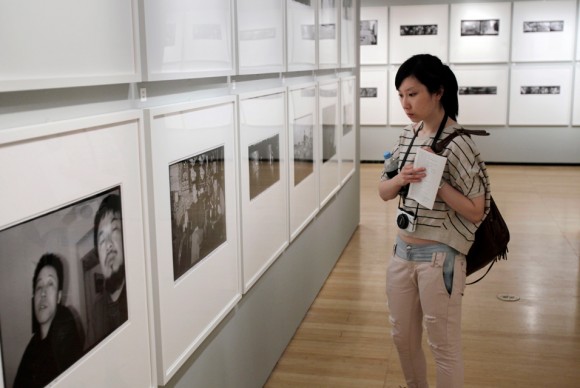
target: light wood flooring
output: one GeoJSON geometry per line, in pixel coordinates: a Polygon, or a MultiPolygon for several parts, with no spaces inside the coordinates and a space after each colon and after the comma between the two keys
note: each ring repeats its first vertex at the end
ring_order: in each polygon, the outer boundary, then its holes
{"type": "MultiPolygon", "coordinates": [[[[463,302],[463,339],[466,387],[580,387],[580,167],[560,166],[489,166],[493,195],[510,228],[511,239],[507,261],[500,261],[480,283],[467,287],[463,302]],[[497,294],[515,295],[521,299],[516,302],[499,301],[497,294]]],[[[391,338],[385,295],[385,274],[396,232],[394,221],[396,202],[382,202],[377,194],[377,183],[382,164],[361,164],[361,217],[360,224],[264,387],[270,388],[287,387],[404,387],[405,383],[391,338]]],[[[432,358],[424,338],[424,346],[428,357],[431,386],[435,387],[435,373],[432,358]]]]}

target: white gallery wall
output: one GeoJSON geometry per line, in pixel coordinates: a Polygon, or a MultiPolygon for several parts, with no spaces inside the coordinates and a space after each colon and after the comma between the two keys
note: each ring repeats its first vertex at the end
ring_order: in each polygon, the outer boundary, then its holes
{"type": "Polygon", "coordinates": [[[26,348],[36,330],[31,280],[40,257],[49,252],[58,255],[64,267],[60,308],[75,317],[80,346],[70,365],[44,382],[52,386],[181,387],[262,387],[359,223],[359,141],[358,0],[185,0],[55,1],[42,6],[28,1],[0,3],[0,186],[0,275],[4,289],[0,294],[0,387],[12,388],[26,348]],[[109,242],[94,224],[101,205],[119,206],[105,216],[119,242],[115,251],[125,257],[120,272],[119,320],[102,332],[97,308],[108,296],[107,271],[98,260],[107,261],[98,247],[109,242]]]}
{"type": "Polygon", "coordinates": [[[400,106],[394,84],[394,78],[399,64],[411,55],[425,53],[436,55],[452,68],[458,80],[459,88],[459,109],[458,122],[467,127],[489,130],[491,136],[474,139],[487,162],[511,163],[580,164],[580,154],[577,150],[580,145],[580,102],[577,85],[580,54],[579,4],[576,0],[518,1],[398,1],[363,0],[361,4],[361,101],[361,161],[380,161],[385,150],[391,149],[402,127],[409,122],[400,106]],[[385,73],[387,77],[386,91],[380,91],[385,82],[385,73]]]}

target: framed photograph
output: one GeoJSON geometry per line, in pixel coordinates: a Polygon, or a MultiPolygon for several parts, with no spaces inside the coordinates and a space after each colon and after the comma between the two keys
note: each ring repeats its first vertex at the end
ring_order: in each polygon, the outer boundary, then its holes
{"type": "Polygon", "coordinates": [[[339,98],[340,89],[339,80],[334,79],[319,82],[318,104],[319,112],[320,161],[321,159],[319,191],[320,189],[320,206],[323,207],[340,188],[340,172],[339,168],[340,154],[340,140],[342,131],[339,126],[340,122],[341,110],[339,98]]]}
{"type": "Polygon", "coordinates": [[[457,79],[459,87],[459,122],[463,125],[507,125],[508,89],[508,77],[509,69],[507,65],[459,65],[451,67],[457,79]]]}
{"type": "Polygon", "coordinates": [[[144,0],[145,30],[145,57],[147,62],[145,79],[149,81],[153,81],[231,75],[235,73],[234,57],[232,9],[230,0],[217,0],[209,2],[198,0],[187,1],[173,0],[166,1],[144,0]]]}
{"type": "Polygon", "coordinates": [[[540,2],[533,1],[513,2],[512,49],[511,62],[545,62],[574,60],[574,36],[576,29],[576,15],[577,11],[576,0],[540,2]]]}
{"type": "Polygon", "coordinates": [[[428,53],[439,57],[443,62],[447,62],[448,56],[448,4],[440,5],[416,5],[394,6],[390,7],[389,34],[390,38],[389,53],[390,64],[400,64],[413,55],[421,53],[428,53]]]}
{"type": "Polygon", "coordinates": [[[360,27],[360,65],[378,64],[382,64],[386,65],[388,62],[387,58],[388,36],[388,9],[385,5],[384,7],[360,7],[361,16],[360,27]]]}
{"type": "Polygon", "coordinates": [[[511,24],[511,2],[503,3],[481,3],[451,4],[450,29],[449,59],[451,63],[488,63],[509,62],[509,55],[511,24]]]}
{"type": "Polygon", "coordinates": [[[355,173],[356,159],[356,134],[357,130],[356,109],[356,77],[343,77],[340,81],[341,91],[340,95],[342,108],[341,113],[341,117],[342,131],[340,131],[341,138],[340,143],[340,153],[341,157],[340,164],[340,174],[341,184],[343,184],[355,173]]]}
{"type": "Polygon", "coordinates": [[[538,64],[536,65],[512,65],[511,73],[510,94],[509,125],[549,126],[570,125],[572,95],[571,85],[573,85],[572,74],[573,70],[572,65],[564,64],[538,64]]]}
{"type": "Polygon", "coordinates": [[[0,131],[0,174],[3,178],[0,200],[7,204],[0,213],[0,278],[8,291],[0,293],[0,333],[2,387],[53,385],[84,386],[89,378],[93,385],[107,386],[112,375],[132,386],[149,386],[151,378],[147,282],[147,257],[144,249],[141,182],[139,173],[140,153],[141,113],[136,110],[0,131]]]}
{"type": "Polygon", "coordinates": [[[315,82],[303,85],[298,85],[288,88],[288,107],[289,185],[290,221],[290,235],[291,241],[300,233],[317,214],[319,205],[318,193],[319,171],[319,150],[317,124],[318,120],[317,99],[317,90],[315,82]]]}
{"type": "Polygon", "coordinates": [[[0,25],[0,51],[2,55],[0,66],[0,92],[40,89],[128,83],[141,81],[140,71],[137,14],[137,0],[113,0],[74,2],[63,0],[56,0],[49,3],[39,3],[29,0],[14,2],[1,2],[0,7],[2,18],[0,25]]]}
{"type": "Polygon", "coordinates": [[[284,0],[238,0],[237,4],[238,52],[238,74],[255,74],[281,72],[285,70],[284,59],[284,46],[285,42],[284,29],[284,13],[285,5],[284,0]]]}
{"type": "Polygon", "coordinates": [[[580,126],[580,65],[578,62],[575,67],[574,93],[573,100],[573,108],[572,125],[576,126],[580,126]]]}
{"type": "Polygon", "coordinates": [[[337,68],[340,62],[339,55],[340,40],[339,29],[339,20],[340,8],[339,0],[318,0],[319,4],[318,23],[318,35],[319,43],[318,64],[320,69],[329,68],[337,68]]]}
{"type": "Polygon", "coordinates": [[[146,135],[147,163],[144,167],[148,173],[148,197],[152,199],[148,209],[150,245],[153,271],[153,294],[157,303],[154,310],[155,318],[156,357],[158,384],[165,385],[169,380],[241,298],[240,273],[235,145],[236,111],[234,96],[164,106],[146,110],[149,125],[146,135]]]}
{"type": "Polygon", "coordinates": [[[360,72],[360,125],[387,125],[387,70],[383,67],[361,67],[360,72]]]}
{"type": "Polygon", "coordinates": [[[388,102],[388,124],[391,126],[404,126],[412,123],[409,117],[405,113],[401,105],[398,93],[398,91],[395,86],[395,79],[399,66],[390,66],[388,72],[388,84],[387,88],[388,102]]]}
{"type": "Polygon", "coordinates": [[[281,88],[238,94],[240,143],[239,161],[241,184],[241,218],[243,281],[244,292],[248,291],[289,244],[287,156],[287,145],[286,90],[281,88]]]}
{"type": "Polygon", "coordinates": [[[357,8],[357,0],[341,0],[341,20],[340,24],[341,36],[341,68],[351,68],[356,66],[356,55],[359,45],[356,41],[356,28],[358,28],[357,21],[355,13],[357,8]]]}
{"type": "Polygon", "coordinates": [[[312,70],[316,69],[316,1],[312,0],[287,0],[287,61],[288,71],[295,71],[312,70]]]}

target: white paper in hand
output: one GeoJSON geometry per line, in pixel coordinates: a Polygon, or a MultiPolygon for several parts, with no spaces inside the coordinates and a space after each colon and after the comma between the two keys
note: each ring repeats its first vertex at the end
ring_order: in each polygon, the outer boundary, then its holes
{"type": "Polygon", "coordinates": [[[432,210],[447,159],[446,158],[427,151],[421,148],[417,152],[414,162],[414,168],[422,167],[426,167],[426,177],[419,183],[411,183],[409,188],[408,197],[413,199],[423,206],[432,210]]]}

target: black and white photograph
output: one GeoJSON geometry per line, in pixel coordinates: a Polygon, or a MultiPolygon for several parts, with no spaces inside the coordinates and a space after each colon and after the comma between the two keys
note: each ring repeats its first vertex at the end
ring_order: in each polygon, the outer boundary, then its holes
{"type": "Polygon", "coordinates": [[[311,6],[311,0],[292,0],[292,1],[303,4],[307,6],[311,6]]]}
{"type": "Polygon", "coordinates": [[[377,45],[378,41],[378,20],[360,20],[360,45],[363,46],[373,45],[377,45]]]}
{"type": "Polygon", "coordinates": [[[325,23],[320,25],[319,34],[319,39],[322,40],[332,40],[336,39],[336,24],[332,23],[325,23]]]}
{"type": "Polygon", "coordinates": [[[296,186],[312,173],[314,169],[314,160],[313,153],[314,149],[313,140],[313,133],[314,123],[312,114],[309,114],[295,119],[293,126],[294,156],[294,185],[296,186]]]}
{"type": "Polygon", "coordinates": [[[525,95],[544,95],[548,94],[553,95],[560,94],[561,87],[552,85],[553,86],[520,86],[520,94],[525,95]]]}
{"type": "Polygon", "coordinates": [[[489,19],[485,20],[461,20],[461,36],[478,36],[499,35],[499,19],[489,19]]]}
{"type": "Polygon", "coordinates": [[[438,24],[427,24],[423,25],[400,25],[400,36],[415,36],[434,35],[438,35],[438,24]]]}
{"type": "Polygon", "coordinates": [[[459,89],[459,95],[496,95],[497,93],[497,87],[495,86],[460,86],[459,89]]]}
{"type": "Polygon", "coordinates": [[[557,20],[553,21],[523,21],[523,33],[549,32],[562,32],[564,29],[564,20],[557,20]]]}
{"type": "Polygon", "coordinates": [[[336,105],[333,104],[324,108],[322,111],[322,124],[322,162],[324,163],[328,161],[333,158],[336,154],[337,149],[336,138],[336,125],[335,121],[336,113],[336,105]]]}
{"type": "Polygon", "coordinates": [[[360,97],[363,98],[377,98],[378,93],[378,89],[375,87],[361,87],[360,90],[360,97]]]}
{"type": "Polygon", "coordinates": [[[224,146],[214,149],[175,163],[169,166],[171,209],[171,219],[174,281],[178,279],[227,240],[226,229],[225,185],[224,166],[224,146]]]}
{"type": "Polygon", "coordinates": [[[80,359],[84,355],[128,320],[128,311],[123,232],[121,189],[117,186],[23,222],[0,231],[0,280],[7,287],[15,282],[30,284],[31,288],[28,293],[3,292],[0,298],[0,327],[4,388],[41,387],[48,385],[80,359]]]}
{"type": "Polygon", "coordinates": [[[260,194],[270,187],[280,179],[280,155],[279,134],[270,137],[248,147],[249,163],[249,180],[250,200],[252,200],[260,194]]]}

